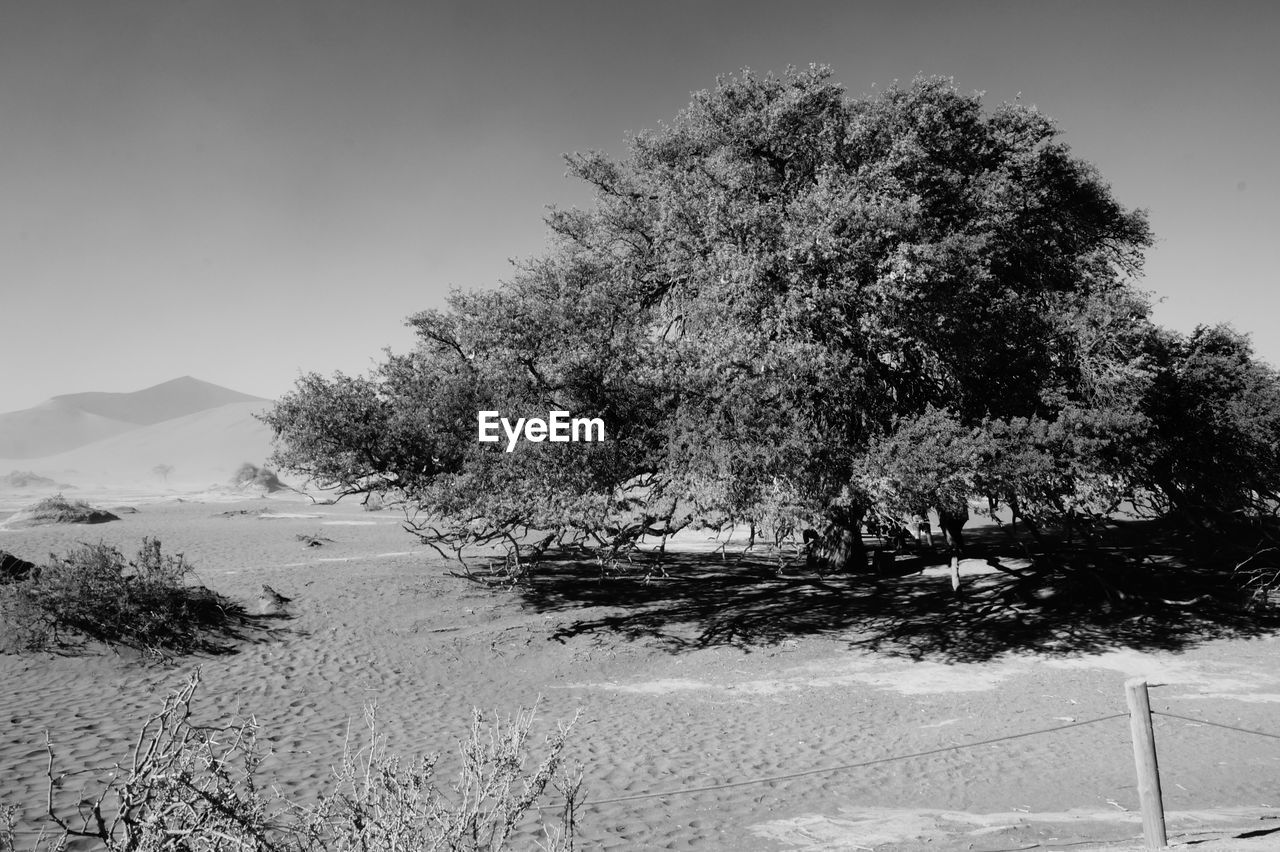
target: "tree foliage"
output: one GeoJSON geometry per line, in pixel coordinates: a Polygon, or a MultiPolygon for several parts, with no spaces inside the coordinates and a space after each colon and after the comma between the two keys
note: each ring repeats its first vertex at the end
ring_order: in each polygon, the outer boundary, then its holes
{"type": "Polygon", "coordinates": [[[1152,439],[1144,472],[1146,488],[1161,509],[1174,512],[1194,524],[1220,529],[1240,519],[1274,513],[1280,502],[1280,385],[1275,370],[1255,359],[1246,337],[1226,326],[1200,326],[1188,337],[1166,334],[1157,342],[1155,379],[1144,409],[1152,424],[1152,439]]]}
{"type": "Polygon", "coordinates": [[[1248,357],[1246,342],[1226,331],[1204,331],[1183,342],[1151,325],[1147,298],[1133,287],[1152,237],[1143,212],[1123,208],[1094,168],[1071,154],[1053,122],[1031,107],[1008,103],[991,111],[944,79],[922,79],[863,98],[849,98],[823,67],[761,78],[746,71],[702,92],[668,125],[637,135],[621,160],[591,153],[568,156],[569,172],[595,189],[593,207],[551,212],[552,247],[495,290],[451,295],[447,308],[410,317],[419,345],[408,355],[392,355],[369,377],[306,375],[266,419],[281,440],[277,463],[356,493],[395,489],[421,510],[420,534],[459,543],[536,527],[566,540],[614,548],[642,533],[746,521],[781,534],[807,524],[849,536],[868,512],[957,505],[982,495],[1000,499],[1032,518],[1105,512],[1144,487],[1180,505],[1271,495],[1279,466],[1272,441],[1267,462],[1231,496],[1214,470],[1185,461],[1186,444],[1210,440],[1242,463],[1275,434],[1275,376],[1248,357]],[[513,452],[475,440],[478,410],[496,410],[512,420],[562,410],[607,422],[605,443],[521,443],[513,452]],[[1233,444],[1243,429],[1254,443],[1233,444]]]}

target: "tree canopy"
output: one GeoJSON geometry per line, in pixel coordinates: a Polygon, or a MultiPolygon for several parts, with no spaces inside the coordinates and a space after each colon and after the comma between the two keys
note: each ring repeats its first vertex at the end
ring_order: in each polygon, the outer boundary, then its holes
{"type": "Polygon", "coordinates": [[[595,189],[594,206],[550,213],[551,247],[494,290],[452,293],[447,308],[413,315],[418,344],[362,377],[308,375],[264,418],[279,439],[276,463],[352,493],[395,490],[420,510],[418,532],[429,540],[464,542],[537,528],[566,541],[616,549],[644,533],[746,521],[779,534],[812,525],[847,541],[869,511],[890,515],[991,497],[1032,520],[1104,513],[1141,494],[1164,509],[1229,512],[1275,499],[1280,470],[1276,375],[1253,359],[1246,340],[1222,327],[1183,338],[1151,323],[1148,298],[1133,285],[1153,237],[1143,212],[1122,207],[1095,168],[1071,154],[1054,123],[1032,107],[1009,103],[985,112],[979,95],[961,93],[947,79],[922,79],[863,98],[850,98],[823,67],[764,77],[742,72],[701,93],[668,125],[636,135],[621,160],[590,152],[568,156],[569,172],[595,189]],[[560,410],[605,421],[604,442],[481,443],[476,413],[485,409],[515,420],[560,410]],[[1230,475],[1190,449],[1207,445],[1230,460],[1230,475]]]}

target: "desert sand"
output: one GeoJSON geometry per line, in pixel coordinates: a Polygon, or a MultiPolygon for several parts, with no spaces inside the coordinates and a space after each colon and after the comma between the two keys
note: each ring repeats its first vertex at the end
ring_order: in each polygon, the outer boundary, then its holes
{"type": "MultiPolygon", "coordinates": [[[[35,561],[82,541],[105,541],[131,553],[145,535],[194,562],[200,582],[253,608],[264,582],[290,599],[289,615],[230,654],[153,665],[129,653],[94,648],[74,655],[0,653],[0,797],[23,807],[24,829],[40,816],[45,795],[46,729],[63,770],[123,761],[137,728],[195,665],[204,673],[199,706],[210,718],[253,714],[273,752],[262,773],[296,799],[318,791],[367,704],[374,701],[392,748],[406,755],[442,751],[444,773],[475,708],[504,716],[537,703],[539,734],[580,714],[567,751],[584,766],[586,798],[579,829],[582,849],[899,850],[1136,849],[1141,827],[1126,718],[972,748],[769,782],[742,782],[923,752],[1124,713],[1123,680],[1147,675],[1154,709],[1266,731],[1280,731],[1280,645],[1273,636],[1209,639],[1176,651],[1090,646],[1089,652],[1040,650],[908,653],[892,643],[869,643],[866,629],[822,613],[869,590],[850,581],[790,576],[720,558],[706,537],[680,541],[668,577],[599,579],[593,567],[556,566],[523,589],[488,589],[447,574],[455,568],[402,530],[397,510],[363,511],[358,504],[314,505],[295,493],[247,500],[233,494],[131,495],[135,512],[109,524],[0,531],[0,548],[35,561]],[[608,800],[708,786],[701,792],[608,800]],[[308,547],[299,535],[331,540],[308,547]]],[[[1280,848],[1280,742],[1159,716],[1155,724],[1171,840],[1201,849],[1280,848]]],[[[941,572],[906,582],[944,585],[941,572]]]]}

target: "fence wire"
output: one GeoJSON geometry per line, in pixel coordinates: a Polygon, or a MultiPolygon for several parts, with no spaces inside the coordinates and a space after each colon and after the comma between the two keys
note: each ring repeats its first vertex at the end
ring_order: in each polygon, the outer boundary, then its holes
{"type": "MultiPolygon", "coordinates": [[[[641,793],[604,799],[589,799],[579,803],[581,808],[708,792],[761,784],[770,784],[805,777],[851,770],[930,756],[1046,734],[1099,723],[1129,716],[1128,712],[1123,712],[1053,727],[911,753],[850,763],[834,765],[776,775],[759,777],[707,785],[641,793]]],[[[1280,740],[1280,735],[1167,712],[1152,710],[1151,714],[1263,737],[1280,740]]],[[[558,806],[544,806],[539,810],[548,810],[558,806]]]]}
{"type": "Polygon", "coordinates": [[[1151,710],[1152,715],[1162,716],[1238,732],[1268,738],[1280,740],[1280,734],[1254,730],[1212,721],[1207,719],[1190,717],[1161,711],[1151,710]]]}
{"type": "MultiPolygon", "coordinates": [[[[755,785],[776,783],[806,777],[864,768],[965,750],[1087,726],[1130,716],[1127,711],[1047,728],[1017,733],[977,741],[952,745],[916,752],[843,764],[839,764],[787,773],[739,780],[707,785],[641,793],[603,799],[588,799],[578,803],[577,807],[591,807],[702,793],[755,785]]],[[[1267,738],[1280,740],[1280,735],[1163,711],[1151,710],[1150,714],[1267,738]]],[[[564,805],[545,805],[535,808],[539,811],[560,810],[564,805]]]]}
{"type": "MultiPolygon", "coordinates": [[[[931,756],[1061,731],[1127,717],[1128,713],[1124,712],[1066,724],[1055,727],[1011,734],[993,738],[900,755],[816,768],[778,775],[753,778],[702,786],[643,793],[597,800],[588,799],[580,803],[578,807],[588,807],[707,792],[760,784],[769,784],[804,777],[857,769],[901,761],[931,756]]],[[[543,806],[539,810],[550,810],[561,806],[543,806]]]]}

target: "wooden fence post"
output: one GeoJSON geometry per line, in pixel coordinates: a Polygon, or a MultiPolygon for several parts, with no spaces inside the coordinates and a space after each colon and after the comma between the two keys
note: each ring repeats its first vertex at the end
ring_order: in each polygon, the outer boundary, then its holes
{"type": "Polygon", "coordinates": [[[1131,732],[1138,783],[1145,844],[1147,849],[1160,849],[1167,846],[1167,840],[1161,790],[1146,678],[1135,678],[1125,682],[1126,699],[1130,715],[1131,732]]]}

